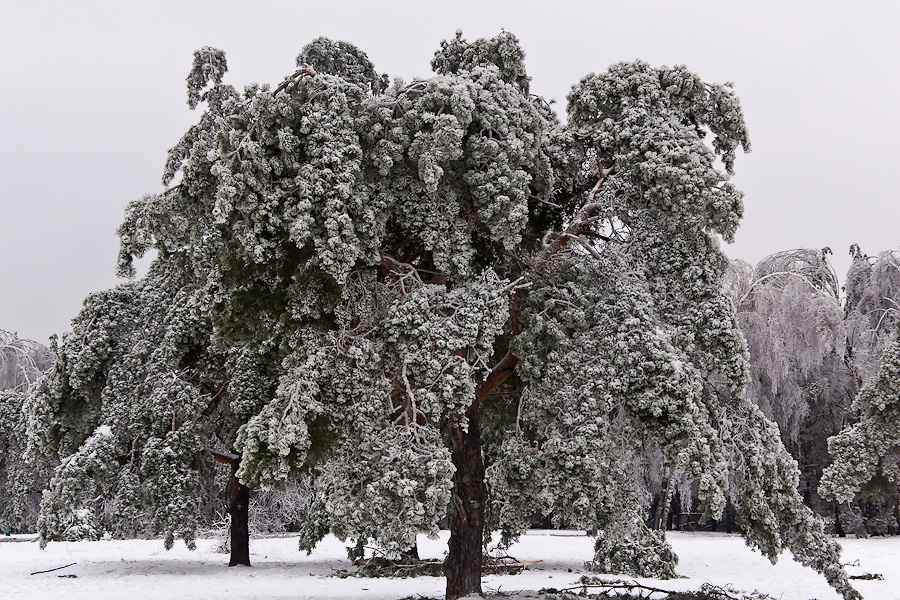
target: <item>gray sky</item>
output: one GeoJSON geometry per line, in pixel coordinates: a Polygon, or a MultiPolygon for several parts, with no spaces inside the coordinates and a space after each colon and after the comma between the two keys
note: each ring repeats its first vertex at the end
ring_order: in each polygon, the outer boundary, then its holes
{"type": "Polygon", "coordinates": [[[645,1],[519,2],[338,1],[88,1],[0,0],[0,327],[45,343],[51,334],[65,332],[87,293],[117,285],[114,271],[118,242],[115,233],[127,201],[158,190],[166,152],[198,116],[187,109],[184,83],[194,50],[209,44],[226,50],[230,71],[227,81],[239,87],[254,81],[277,84],[294,69],[294,59],[305,44],[320,35],[352,42],[366,52],[379,71],[406,79],[430,73],[429,62],[440,41],[461,28],[468,39],[494,35],[504,28],[520,37],[534,92],[556,100],[561,113],[569,87],[589,72],[600,72],[616,61],[640,58],[655,65],[685,64],[708,82],[733,81],[744,107],[754,151],[737,159],[735,183],[745,191],[745,219],[728,254],[754,263],[771,252],[798,247],[832,247],[834,264],[841,277],[849,264],[847,249],[854,241],[870,254],[900,246],[896,145],[900,135],[900,2],[810,2],[645,1]]]}

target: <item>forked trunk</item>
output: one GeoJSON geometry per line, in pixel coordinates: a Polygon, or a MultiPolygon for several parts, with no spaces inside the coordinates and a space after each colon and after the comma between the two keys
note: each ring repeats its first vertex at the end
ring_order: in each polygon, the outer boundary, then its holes
{"type": "Polygon", "coordinates": [[[239,461],[232,462],[232,474],[229,489],[229,503],[228,510],[231,522],[230,528],[231,542],[231,551],[229,567],[240,565],[251,566],[249,555],[249,506],[250,492],[249,488],[238,480],[237,475],[239,461]]]}
{"type": "Polygon", "coordinates": [[[484,508],[486,497],[486,488],[484,480],[485,470],[482,454],[479,418],[477,409],[470,413],[467,432],[460,427],[454,428],[451,435],[452,460],[456,470],[453,480],[453,499],[450,514],[450,530],[449,553],[444,565],[446,580],[446,600],[453,600],[471,594],[482,594],[481,579],[484,526],[484,508]]]}

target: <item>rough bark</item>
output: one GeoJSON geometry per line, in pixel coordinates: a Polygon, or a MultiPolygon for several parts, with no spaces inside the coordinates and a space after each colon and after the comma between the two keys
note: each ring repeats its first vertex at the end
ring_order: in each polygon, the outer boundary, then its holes
{"type": "Polygon", "coordinates": [[[452,430],[451,439],[452,460],[456,470],[453,480],[453,499],[450,515],[450,528],[449,553],[444,565],[447,585],[446,590],[446,600],[453,600],[471,594],[483,594],[481,584],[482,556],[484,532],[484,506],[486,499],[486,489],[484,480],[485,468],[483,460],[477,404],[469,416],[468,428],[456,427],[452,430]]]}
{"type": "Polygon", "coordinates": [[[231,552],[228,567],[240,565],[251,566],[249,555],[249,507],[250,491],[248,487],[240,482],[236,475],[239,464],[239,460],[232,462],[232,474],[229,489],[229,502],[228,511],[231,518],[230,532],[231,536],[231,552]]]}

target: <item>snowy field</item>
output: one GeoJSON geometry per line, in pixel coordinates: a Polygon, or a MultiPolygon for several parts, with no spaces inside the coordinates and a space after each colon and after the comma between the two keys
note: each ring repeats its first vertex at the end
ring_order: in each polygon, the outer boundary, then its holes
{"type": "MultiPolygon", "coordinates": [[[[334,576],[340,570],[353,570],[342,543],[329,535],[310,556],[299,552],[294,538],[259,539],[250,541],[253,567],[226,567],[228,556],[215,552],[216,540],[198,540],[198,551],[190,552],[179,542],[171,552],[165,552],[161,541],[115,541],[52,543],[42,552],[32,537],[0,538],[0,598],[33,600],[56,598],[71,600],[189,598],[193,600],[236,597],[242,600],[311,599],[395,600],[410,596],[442,597],[444,579],[432,577],[378,579],[334,576]],[[71,564],[76,564],[53,572],[29,575],[34,572],[71,564]]],[[[785,557],[775,566],[746,547],[741,537],[723,534],[670,532],[667,537],[680,558],[678,572],[686,578],[666,581],[639,580],[669,590],[696,589],[706,582],[747,591],[758,590],[780,600],[835,600],[839,598],[817,574],[785,557]]],[[[510,593],[551,587],[561,589],[575,584],[583,573],[583,562],[592,558],[592,539],[574,532],[530,531],[508,553],[520,560],[543,560],[519,575],[489,575],[484,578],[484,592],[510,593]]],[[[867,600],[900,600],[900,537],[840,540],[844,548],[843,561],[859,565],[847,567],[852,576],[878,572],[885,578],[880,581],[853,580],[867,600]]],[[[446,531],[439,540],[419,539],[420,556],[440,558],[446,552],[446,531]]]]}

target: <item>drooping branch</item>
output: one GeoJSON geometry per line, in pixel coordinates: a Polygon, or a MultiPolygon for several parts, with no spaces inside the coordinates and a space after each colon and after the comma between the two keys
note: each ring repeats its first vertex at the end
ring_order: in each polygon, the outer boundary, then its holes
{"type": "Polygon", "coordinates": [[[755,280],[737,302],[736,306],[740,307],[757,288],[770,279],[782,277],[786,278],[790,277],[794,277],[806,283],[813,292],[827,299],[839,302],[839,299],[833,294],[820,289],[808,278],[800,273],[789,271],[777,271],[765,275],[755,280]]]}
{"type": "Polygon", "coordinates": [[[313,68],[309,66],[302,66],[277,87],[273,92],[273,96],[274,96],[285,90],[289,87],[295,85],[305,77],[315,77],[317,74],[313,68]]]}

